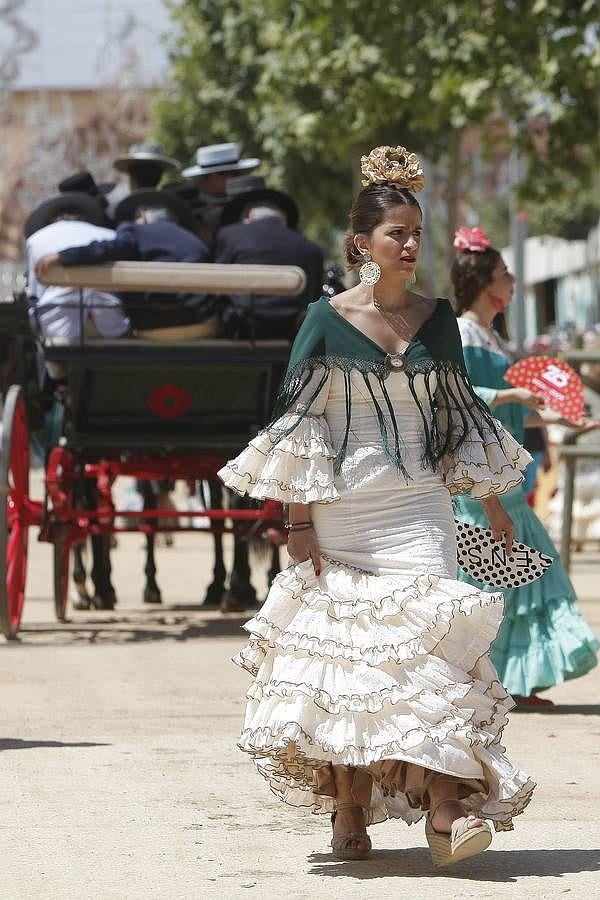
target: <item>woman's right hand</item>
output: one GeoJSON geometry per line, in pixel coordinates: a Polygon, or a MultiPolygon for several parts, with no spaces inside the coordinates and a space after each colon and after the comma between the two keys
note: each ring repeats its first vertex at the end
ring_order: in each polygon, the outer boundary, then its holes
{"type": "Polygon", "coordinates": [[[314,528],[310,528],[296,532],[290,531],[288,538],[287,550],[289,555],[296,564],[303,562],[309,559],[312,560],[316,576],[320,575],[321,567],[321,561],[317,538],[314,528]]]}
{"type": "Polygon", "coordinates": [[[506,402],[518,403],[536,411],[544,408],[545,402],[543,397],[526,388],[511,388],[498,392],[505,395],[504,400],[506,402]]]}

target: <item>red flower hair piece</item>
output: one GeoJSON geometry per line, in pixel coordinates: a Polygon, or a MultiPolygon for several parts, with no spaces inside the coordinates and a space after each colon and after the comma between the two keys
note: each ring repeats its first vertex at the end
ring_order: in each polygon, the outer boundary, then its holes
{"type": "Polygon", "coordinates": [[[460,252],[485,252],[491,245],[490,241],[482,228],[478,227],[471,228],[464,226],[456,230],[453,244],[454,248],[460,252]]]}

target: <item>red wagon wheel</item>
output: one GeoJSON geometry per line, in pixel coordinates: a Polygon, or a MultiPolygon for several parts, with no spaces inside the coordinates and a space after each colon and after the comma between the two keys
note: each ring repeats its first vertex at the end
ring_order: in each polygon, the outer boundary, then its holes
{"type": "Polygon", "coordinates": [[[27,507],[29,496],[29,438],[24,397],[21,386],[12,385],[8,392],[4,409],[0,447],[0,628],[7,639],[14,639],[20,626],[24,600],[26,578],[29,522],[27,507]]]}

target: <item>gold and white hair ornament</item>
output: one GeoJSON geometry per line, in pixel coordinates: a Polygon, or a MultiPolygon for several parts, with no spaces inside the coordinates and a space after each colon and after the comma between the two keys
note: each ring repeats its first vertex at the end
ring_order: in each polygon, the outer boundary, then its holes
{"type": "Polygon", "coordinates": [[[422,191],[424,187],[424,174],[421,162],[418,156],[401,146],[380,146],[375,148],[366,156],[361,157],[362,186],[366,187],[375,184],[392,183],[414,192],[422,191]]]}

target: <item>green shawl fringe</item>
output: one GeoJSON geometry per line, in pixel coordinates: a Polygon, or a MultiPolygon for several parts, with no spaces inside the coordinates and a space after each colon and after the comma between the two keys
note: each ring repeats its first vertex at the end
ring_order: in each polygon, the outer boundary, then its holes
{"type": "Polygon", "coordinates": [[[410,477],[403,463],[402,443],[386,384],[387,378],[407,376],[411,394],[420,413],[423,432],[423,446],[422,467],[437,471],[443,456],[455,454],[473,429],[484,440],[486,427],[500,440],[496,424],[487,406],[475,393],[463,365],[459,361],[422,359],[410,362],[399,372],[393,372],[385,362],[336,356],[316,356],[303,359],[288,370],[279,392],[271,422],[266,429],[274,443],[291,434],[310,410],[333,370],[338,369],[343,373],[345,393],[346,419],[345,431],[334,461],[334,472],[339,475],[347,451],[352,415],[352,391],[351,372],[360,371],[372,400],[379,425],[385,456],[400,474],[408,481],[410,477]],[[425,409],[414,387],[416,376],[423,376],[428,403],[425,409]],[[283,416],[291,413],[296,413],[288,427],[283,428],[276,423],[283,416]],[[309,395],[303,395],[317,371],[323,371],[309,395]],[[383,405],[375,394],[373,379],[379,387],[383,398],[383,405]],[[302,409],[296,409],[301,400],[302,409]]]}

